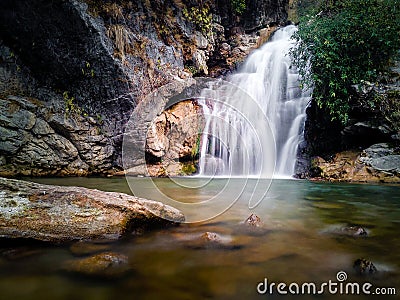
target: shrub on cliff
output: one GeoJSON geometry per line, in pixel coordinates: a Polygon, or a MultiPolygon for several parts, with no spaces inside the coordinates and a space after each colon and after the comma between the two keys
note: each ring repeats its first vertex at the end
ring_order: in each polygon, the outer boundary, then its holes
{"type": "Polygon", "coordinates": [[[318,1],[320,4],[304,11],[300,18],[299,29],[294,38],[298,41],[297,47],[291,52],[294,64],[299,69],[303,86],[310,86],[314,88],[313,95],[314,99],[319,106],[329,112],[333,120],[339,120],[344,124],[348,121],[350,90],[352,85],[359,83],[363,80],[373,82],[388,69],[392,58],[397,55],[400,48],[400,1],[396,0],[328,0],[324,1],[318,1]]]}
{"type": "Polygon", "coordinates": [[[235,14],[239,15],[243,14],[243,13],[246,9],[246,1],[244,0],[231,0],[231,5],[233,10],[235,14]]]}

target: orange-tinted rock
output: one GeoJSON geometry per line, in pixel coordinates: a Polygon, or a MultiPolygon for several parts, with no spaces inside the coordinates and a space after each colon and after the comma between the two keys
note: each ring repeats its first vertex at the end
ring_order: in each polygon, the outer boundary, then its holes
{"type": "Polygon", "coordinates": [[[319,157],[314,158],[312,161],[312,168],[319,174],[315,179],[320,179],[330,181],[357,182],[396,183],[400,183],[400,178],[398,174],[379,170],[371,166],[364,163],[365,159],[363,159],[362,153],[358,151],[346,151],[337,153],[331,161],[326,161],[319,157]]]}
{"type": "Polygon", "coordinates": [[[200,236],[200,239],[207,242],[221,242],[222,240],[220,236],[216,233],[212,232],[206,232],[200,236]]]}

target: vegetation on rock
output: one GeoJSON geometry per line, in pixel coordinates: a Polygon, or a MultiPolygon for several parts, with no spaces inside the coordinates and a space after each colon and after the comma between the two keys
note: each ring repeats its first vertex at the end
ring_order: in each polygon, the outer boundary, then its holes
{"type": "Polygon", "coordinates": [[[318,5],[311,5],[307,8],[303,8],[300,12],[300,21],[299,30],[294,37],[298,42],[297,46],[291,53],[294,64],[299,70],[302,77],[302,83],[305,88],[312,86],[314,99],[319,107],[327,111],[330,115],[332,120],[339,120],[342,124],[346,124],[349,116],[351,93],[352,86],[363,81],[376,82],[387,72],[392,60],[396,57],[400,48],[400,3],[396,0],[342,0],[338,1],[317,1],[318,5]]]}
{"type": "Polygon", "coordinates": [[[181,169],[181,175],[191,175],[195,173],[196,173],[197,169],[195,165],[195,162],[185,162],[187,163],[183,163],[181,169]]]}
{"type": "Polygon", "coordinates": [[[231,4],[234,12],[239,15],[243,14],[246,9],[246,0],[231,0],[231,4]]]}
{"type": "Polygon", "coordinates": [[[185,7],[183,10],[183,14],[187,20],[195,24],[198,29],[205,35],[209,35],[211,31],[212,21],[212,14],[210,10],[210,5],[206,2],[208,1],[199,1],[199,4],[195,6],[188,8],[185,7]]]}

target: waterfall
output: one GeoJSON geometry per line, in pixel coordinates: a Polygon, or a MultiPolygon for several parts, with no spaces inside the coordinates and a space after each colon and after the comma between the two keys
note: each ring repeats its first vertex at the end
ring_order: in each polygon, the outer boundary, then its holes
{"type": "Polygon", "coordinates": [[[271,40],[251,54],[237,72],[229,77],[226,82],[218,83],[203,91],[198,101],[203,108],[206,122],[201,138],[199,168],[199,175],[208,176],[218,175],[227,176],[244,176],[248,175],[263,176],[273,175],[278,176],[289,176],[294,174],[298,146],[302,138],[307,105],[310,99],[310,93],[300,90],[299,75],[294,68],[290,68],[291,64],[288,52],[294,42],[291,38],[292,34],[297,30],[295,26],[287,26],[275,32],[271,40]]]}

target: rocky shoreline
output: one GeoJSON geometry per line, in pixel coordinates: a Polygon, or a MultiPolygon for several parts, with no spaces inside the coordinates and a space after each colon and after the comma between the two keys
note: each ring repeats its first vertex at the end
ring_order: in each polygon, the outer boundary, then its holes
{"type": "Polygon", "coordinates": [[[314,157],[311,164],[312,180],[320,180],[334,182],[354,182],[377,183],[400,183],[400,156],[396,150],[386,143],[375,144],[362,151],[345,151],[338,153],[328,161],[320,157],[314,157]]]}

